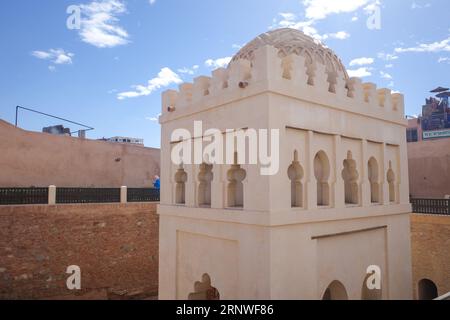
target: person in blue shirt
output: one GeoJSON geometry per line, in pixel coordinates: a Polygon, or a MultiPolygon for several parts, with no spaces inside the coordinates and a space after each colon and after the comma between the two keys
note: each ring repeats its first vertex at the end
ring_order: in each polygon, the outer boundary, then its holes
{"type": "Polygon", "coordinates": [[[156,189],[160,189],[160,177],[156,175],[154,178],[154,182],[153,182],[155,190],[156,189]]]}

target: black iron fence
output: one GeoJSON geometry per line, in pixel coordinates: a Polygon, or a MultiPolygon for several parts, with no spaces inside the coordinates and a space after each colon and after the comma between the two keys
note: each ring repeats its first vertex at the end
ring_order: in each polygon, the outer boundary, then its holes
{"type": "Polygon", "coordinates": [[[120,188],[56,188],[56,204],[65,204],[88,203],[119,203],[121,199],[120,198],[120,188]]]}
{"type": "Polygon", "coordinates": [[[0,205],[11,205],[34,204],[48,204],[48,188],[0,188],[0,205]]]}
{"type": "Polygon", "coordinates": [[[152,188],[153,189],[132,188],[128,188],[127,191],[127,202],[159,202],[160,200],[160,191],[161,190],[152,188]]]}
{"type": "Polygon", "coordinates": [[[443,215],[450,215],[450,199],[410,199],[414,213],[432,214],[443,215]]]}
{"type": "Polygon", "coordinates": [[[56,204],[82,204],[105,203],[136,202],[159,202],[160,198],[160,190],[151,188],[127,188],[127,193],[121,195],[121,188],[56,188],[56,192],[50,193],[49,188],[0,188],[0,205],[20,205],[47,204],[51,203],[56,204]],[[48,194],[53,195],[51,198],[48,194]]]}

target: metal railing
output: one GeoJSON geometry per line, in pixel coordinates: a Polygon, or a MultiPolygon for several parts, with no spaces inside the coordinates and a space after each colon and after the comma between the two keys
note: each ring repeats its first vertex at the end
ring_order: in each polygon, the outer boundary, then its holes
{"type": "Polygon", "coordinates": [[[153,189],[132,188],[128,188],[127,191],[127,202],[159,202],[160,200],[160,191],[161,190],[152,188],[153,189]]]}
{"type": "Polygon", "coordinates": [[[450,199],[410,199],[414,213],[432,214],[441,215],[450,215],[450,199]]]}
{"type": "Polygon", "coordinates": [[[44,204],[48,203],[48,188],[0,188],[0,205],[10,205],[33,204],[44,204]]]}
{"type": "Polygon", "coordinates": [[[65,204],[88,203],[118,203],[121,201],[120,196],[120,188],[56,188],[56,204],[65,204]]]}
{"type": "Polygon", "coordinates": [[[160,190],[152,188],[129,188],[125,187],[117,188],[77,188],[69,187],[58,188],[54,186],[50,186],[47,188],[0,188],[0,205],[21,205],[48,204],[52,205],[57,204],[84,204],[107,203],[147,202],[160,202],[160,190]]]}

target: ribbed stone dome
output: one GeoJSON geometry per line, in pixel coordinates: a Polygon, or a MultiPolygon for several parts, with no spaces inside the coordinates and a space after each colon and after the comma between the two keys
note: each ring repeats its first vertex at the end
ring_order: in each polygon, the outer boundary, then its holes
{"type": "Polygon", "coordinates": [[[325,65],[327,72],[342,72],[347,79],[348,75],[345,67],[338,56],[334,52],[317,41],[298,30],[289,28],[283,28],[267,32],[260,35],[246,45],[233,57],[232,61],[243,59],[252,61],[254,58],[254,51],[263,46],[269,45],[279,49],[279,56],[282,58],[294,53],[305,57],[307,65],[317,61],[325,65]]]}

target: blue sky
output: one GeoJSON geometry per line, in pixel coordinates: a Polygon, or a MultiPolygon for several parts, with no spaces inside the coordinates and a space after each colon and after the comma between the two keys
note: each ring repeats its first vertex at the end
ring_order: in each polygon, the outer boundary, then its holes
{"type": "MultiPolygon", "coordinates": [[[[14,123],[15,105],[33,108],[95,127],[96,131],[88,132],[88,138],[99,138],[119,135],[144,138],[147,146],[160,147],[160,129],[156,119],[160,111],[160,95],[163,90],[174,88],[182,81],[190,81],[200,75],[208,75],[213,68],[224,65],[239,48],[259,34],[273,28],[285,26],[296,28],[322,41],[339,55],[352,75],[364,77],[364,81],[377,83],[379,87],[389,87],[406,95],[406,112],[410,115],[418,114],[429,90],[439,86],[450,86],[450,2],[446,0],[272,0],[214,0],[38,0],[10,0],[1,2],[0,15],[0,35],[4,44],[0,54],[0,118],[14,123]],[[67,29],[67,7],[77,4],[81,14],[80,30],[67,29]],[[369,29],[366,22],[375,12],[376,7],[380,9],[381,29],[369,29]]],[[[60,123],[34,114],[21,113],[19,125],[24,129],[40,131],[43,126],[60,123]]],[[[72,130],[80,129],[70,124],[72,130]]]]}

